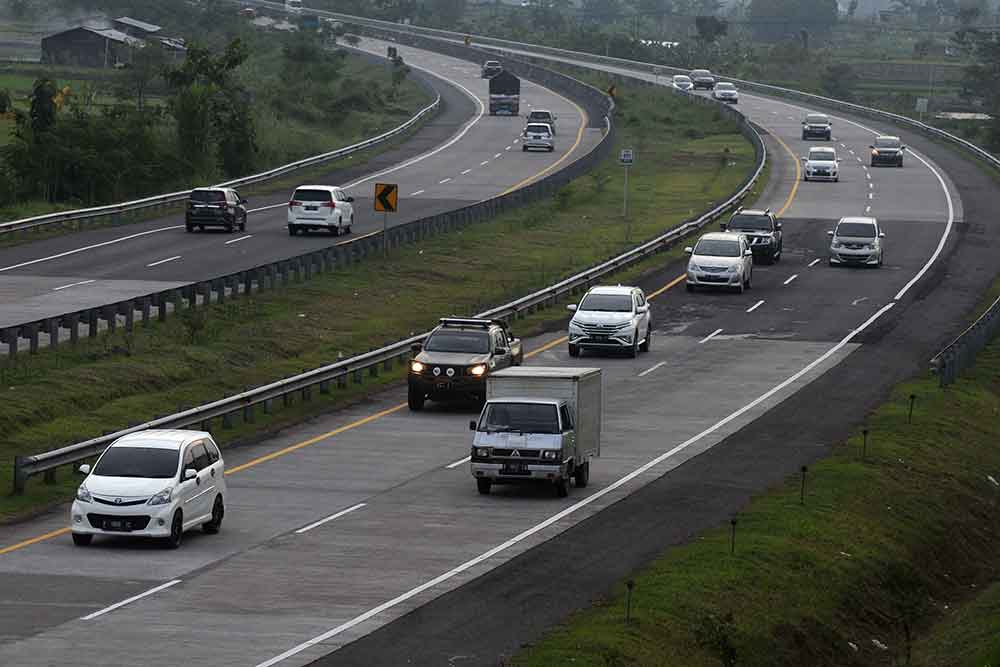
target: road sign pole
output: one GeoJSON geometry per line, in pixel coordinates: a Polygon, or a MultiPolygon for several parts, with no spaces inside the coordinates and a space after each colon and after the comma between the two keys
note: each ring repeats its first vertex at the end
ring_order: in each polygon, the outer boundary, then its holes
{"type": "Polygon", "coordinates": [[[383,255],[386,260],[388,256],[388,243],[387,228],[388,212],[383,212],[383,255]]]}

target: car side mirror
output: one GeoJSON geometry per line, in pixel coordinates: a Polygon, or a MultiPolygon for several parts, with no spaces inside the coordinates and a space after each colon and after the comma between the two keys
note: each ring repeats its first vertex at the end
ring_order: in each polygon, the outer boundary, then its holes
{"type": "Polygon", "coordinates": [[[573,312],[577,311],[578,307],[577,304],[568,304],[566,309],[573,312]]]}
{"type": "Polygon", "coordinates": [[[840,163],[841,162],[841,158],[836,158],[835,162],[838,163],[840,163]]]}
{"type": "Polygon", "coordinates": [[[746,249],[744,252],[744,256],[752,256],[753,252],[751,249],[746,249]]]}
{"type": "Polygon", "coordinates": [[[503,347],[499,347],[495,349],[495,354],[501,356],[505,355],[509,353],[508,349],[503,347]]]}
{"type": "Polygon", "coordinates": [[[637,308],[637,313],[642,314],[648,313],[649,311],[649,306],[647,305],[642,305],[637,308]]]}
{"type": "Polygon", "coordinates": [[[807,161],[809,159],[805,156],[803,156],[799,158],[801,159],[799,160],[803,161],[807,161]]]}
{"type": "Polygon", "coordinates": [[[411,345],[410,349],[412,354],[416,355],[422,352],[422,342],[416,342],[411,345]]]}
{"type": "Polygon", "coordinates": [[[826,231],[827,235],[832,237],[834,234],[835,233],[831,230],[826,231]]]}
{"type": "Polygon", "coordinates": [[[782,223],[778,222],[775,223],[775,228],[779,230],[783,229],[782,228],[782,223]]]}
{"type": "Polygon", "coordinates": [[[887,235],[883,232],[880,232],[879,234],[879,238],[883,238],[887,235]]]}
{"type": "Polygon", "coordinates": [[[684,248],[684,252],[689,255],[693,254],[693,248],[689,246],[684,248]]]}
{"type": "Polygon", "coordinates": [[[193,479],[197,477],[197,470],[189,468],[184,470],[184,480],[188,480],[193,479]]]}
{"type": "Polygon", "coordinates": [[[875,149],[874,145],[869,145],[869,148],[873,150],[875,149]]]}
{"type": "Polygon", "coordinates": [[[469,422],[469,427],[471,431],[476,431],[477,427],[477,423],[474,419],[469,422]]]}
{"type": "Polygon", "coordinates": [[[83,464],[78,467],[78,472],[83,475],[89,475],[91,471],[91,466],[88,464],[83,464]]]}
{"type": "Polygon", "coordinates": [[[353,203],[355,200],[353,196],[347,196],[345,199],[345,201],[349,203],[353,203]]]}
{"type": "Polygon", "coordinates": [[[904,151],[908,149],[904,146],[901,146],[900,149],[902,151],[904,151]]]}

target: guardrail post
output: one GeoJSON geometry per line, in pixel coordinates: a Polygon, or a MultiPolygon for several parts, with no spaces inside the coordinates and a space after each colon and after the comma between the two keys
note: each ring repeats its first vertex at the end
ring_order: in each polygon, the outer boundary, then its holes
{"type": "Polygon", "coordinates": [[[243,417],[244,423],[251,424],[255,422],[255,415],[254,408],[253,404],[249,404],[244,407],[243,413],[243,417]]]}
{"type": "Polygon", "coordinates": [[[231,413],[226,413],[222,415],[222,423],[223,429],[232,429],[232,417],[231,413]]]}
{"type": "MultiPolygon", "coordinates": [[[[181,313],[184,308],[184,301],[182,293],[178,290],[175,289],[170,292],[170,297],[174,307],[174,313],[178,315],[181,313]]],[[[190,307],[194,307],[194,301],[193,297],[190,306],[190,307]]]]}
{"type": "Polygon", "coordinates": [[[356,385],[361,385],[363,381],[362,374],[361,370],[359,369],[353,372],[353,380],[356,385]]]}
{"type": "Polygon", "coordinates": [[[270,415],[272,408],[272,399],[266,399],[262,404],[262,410],[265,415],[270,415]]]}
{"type": "Polygon", "coordinates": [[[13,491],[14,495],[23,495],[28,477],[28,476],[24,470],[25,460],[26,457],[19,456],[15,456],[13,475],[13,491]]]}
{"type": "Polygon", "coordinates": [[[18,351],[19,337],[19,327],[10,327],[4,330],[3,335],[4,342],[6,342],[8,346],[8,357],[11,359],[15,359],[18,351]]]}
{"type": "Polygon", "coordinates": [[[91,308],[86,311],[86,316],[88,328],[88,337],[93,338],[98,335],[99,328],[98,324],[99,318],[97,308],[91,308]]]}
{"type": "Polygon", "coordinates": [[[249,296],[252,294],[253,286],[254,281],[257,275],[257,269],[251,269],[251,270],[243,272],[244,295],[249,296]]]}
{"type": "Polygon", "coordinates": [[[228,283],[228,277],[224,277],[214,282],[217,287],[217,294],[218,292],[217,303],[222,305],[226,299],[226,290],[228,283]]]}
{"type": "Polygon", "coordinates": [[[43,480],[45,484],[51,485],[56,483],[56,469],[46,470],[43,474],[43,480]]]}
{"type": "Polygon", "coordinates": [[[143,297],[141,304],[141,321],[143,326],[146,327],[150,324],[151,310],[151,297],[143,297]]]}
{"type": "Polygon", "coordinates": [[[325,395],[330,393],[330,385],[329,381],[322,381],[319,383],[320,393],[325,395]]]}
{"type": "Polygon", "coordinates": [[[103,317],[107,324],[108,331],[112,333],[117,329],[117,308],[112,306],[101,309],[103,317]]]}
{"type": "Polygon", "coordinates": [[[134,319],[135,303],[132,299],[125,303],[125,330],[131,332],[134,328],[134,319]]]}
{"type": "Polygon", "coordinates": [[[60,318],[56,317],[50,318],[46,321],[46,332],[49,336],[49,348],[54,350],[58,348],[60,332],[60,318]]]}
{"type": "Polygon", "coordinates": [[[26,326],[30,346],[29,349],[31,354],[35,354],[38,352],[39,344],[39,327],[38,323],[31,323],[26,326]]]}
{"type": "Polygon", "coordinates": [[[72,313],[67,316],[67,326],[70,332],[70,344],[75,346],[78,342],[79,336],[79,324],[80,318],[79,313],[72,313]]]}

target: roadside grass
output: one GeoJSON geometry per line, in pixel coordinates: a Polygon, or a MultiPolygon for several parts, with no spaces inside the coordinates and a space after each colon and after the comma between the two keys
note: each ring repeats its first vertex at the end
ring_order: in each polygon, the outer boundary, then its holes
{"type": "MultiPolygon", "coordinates": [[[[445,314],[471,314],[538,289],[660,233],[732,194],[753,165],[753,150],[732,123],[663,91],[645,90],[625,98],[617,143],[637,148],[638,162],[630,175],[630,227],[622,223],[620,205],[623,175],[615,154],[593,172],[570,183],[553,197],[484,223],[394,251],[389,261],[371,260],[283,289],[188,313],[126,335],[121,332],[0,364],[0,384],[7,397],[0,408],[0,426],[6,434],[0,445],[0,489],[10,489],[12,456],[48,450],[214,399],[332,362],[430,328],[445,314]]],[[[75,484],[64,473],[62,482],[52,486],[32,479],[25,497],[0,496],[0,519],[10,519],[68,496],[75,484]]],[[[246,431],[214,429],[224,446],[251,438],[272,423],[260,414],[255,427],[246,431]]],[[[328,400],[317,400],[302,415],[330,409],[339,399],[335,390],[328,400]]],[[[514,326],[518,335],[530,335],[534,322],[514,326]]]]}
{"type": "Polygon", "coordinates": [[[838,445],[831,456],[809,468],[805,503],[801,506],[799,475],[756,497],[739,513],[735,555],[730,555],[730,525],[710,530],[667,552],[633,577],[632,624],[624,625],[625,584],[620,584],[604,602],[578,613],[515,658],[514,665],[639,665],[907,665],[908,639],[930,631],[927,641],[909,643],[913,665],[996,665],[1000,621],[998,584],[965,607],[961,603],[996,577],[1000,567],[1000,489],[987,475],[1000,480],[1000,341],[995,341],[979,358],[975,367],[948,390],[940,390],[935,378],[921,377],[895,387],[890,399],[867,419],[870,441],[863,461],[861,433],[838,445]],[[909,395],[917,396],[912,425],[908,420],[909,395]]]}

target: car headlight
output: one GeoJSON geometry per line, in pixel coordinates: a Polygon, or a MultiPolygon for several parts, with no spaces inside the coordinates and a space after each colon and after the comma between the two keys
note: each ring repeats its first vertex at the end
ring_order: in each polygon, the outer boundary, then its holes
{"type": "Polygon", "coordinates": [[[425,365],[417,361],[413,361],[411,364],[411,371],[417,373],[421,373],[425,369],[425,365]]]}
{"type": "Polygon", "coordinates": [[[568,327],[570,331],[582,331],[582,330],[579,324],[574,321],[576,320],[571,320],[569,323],[569,327],[568,327]]]}
{"type": "Polygon", "coordinates": [[[482,364],[471,367],[469,370],[470,374],[474,376],[479,377],[485,374],[487,369],[487,365],[482,364]]]}
{"type": "Polygon", "coordinates": [[[167,487],[151,497],[146,503],[150,505],[164,505],[169,503],[172,498],[173,487],[167,487]]]}
{"type": "Polygon", "coordinates": [[[542,450],[542,459],[547,460],[557,460],[559,455],[559,450],[542,450]]]}
{"type": "Polygon", "coordinates": [[[843,244],[842,243],[838,241],[834,241],[832,244],[832,247],[835,248],[842,248],[843,246],[843,244]]]}
{"type": "Polygon", "coordinates": [[[476,458],[486,458],[490,456],[490,448],[485,448],[479,447],[474,449],[476,458]]]}
{"type": "Polygon", "coordinates": [[[874,156],[878,156],[879,155],[879,151],[875,149],[873,149],[871,153],[873,157],[874,156]]]}
{"type": "Polygon", "coordinates": [[[690,271],[699,272],[703,270],[697,265],[693,263],[689,263],[688,270],[690,271]]]}
{"type": "Polygon", "coordinates": [[[737,273],[739,268],[735,265],[728,267],[727,272],[728,273],[737,273]]]}
{"type": "Polygon", "coordinates": [[[92,495],[84,484],[81,484],[77,491],[76,497],[79,501],[88,503],[93,501],[92,495]]]}

